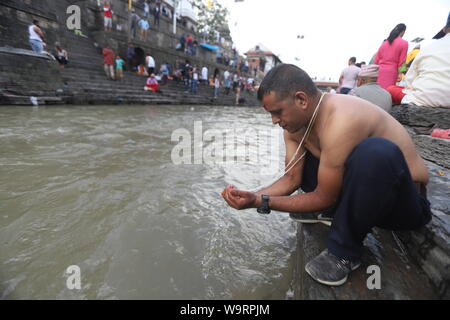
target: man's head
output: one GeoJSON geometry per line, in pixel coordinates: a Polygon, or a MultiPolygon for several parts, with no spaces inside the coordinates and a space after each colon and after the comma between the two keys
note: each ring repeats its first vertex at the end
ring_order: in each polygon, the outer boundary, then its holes
{"type": "Polygon", "coordinates": [[[39,27],[39,21],[37,20],[33,20],[33,24],[39,27]]]}
{"type": "Polygon", "coordinates": [[[371,65],[363,66],[362,66],[361,70],[359,73],[358,77],[357,86],[361,86],[370,83],[376,82],[378,78],[378,74],[379,66],[374,64],[371,65]]]}
{"type": "Polygon", "coordinates": [[[278,124],[284,129],[292,133],[297,131],[307,125],[314,110],[316,101],[320,93],[308,74],[297,66],[286,64],[280,64],[271,70],[265,77],[261,83],[258,90],[258,98],[263,104],[264,109],[271,113],[273,123],[278,124]]]}
{"type": "Polygon", "coordinates": [[[446,34],[450,33],[450,11],[447,20],[447,22],[443,29],[432,38],[434,39],[439,39],[443,38],[446,34]]]}
{"type": "Polygon", "coordinates": [[[348,62],[348,65],[354,65],[356,62],[356,57],[351,57],[348,62]]]}

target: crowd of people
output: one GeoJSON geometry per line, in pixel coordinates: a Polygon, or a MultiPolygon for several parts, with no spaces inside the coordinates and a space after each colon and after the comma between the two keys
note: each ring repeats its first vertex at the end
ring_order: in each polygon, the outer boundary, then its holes
{"type": "MultiPolygon", "coordinates": [[[[177,61],[173,66],[167,62],[160,64],[159,70],[154,57],[148,54],[146,55],[142,49],[134,46],[132,42],[129,42],[126,56],[122,57],[116,54],[108,43],[101,50],[103,58],[103,68],[107,79],[115,81],[122,81],[124,77],[124,69],[147,77],[144,89],[157,92],[161,92],[160,86],[164,86],[171,80],[184,83],[185,91],[194,94],[198,93],[199,86],[210,87],[212,99],[217,99],[222,92],[227,96],[232,93],[236,95],[236,105],[245,101],[241,96],[242,91],[252,92],[256,90],[256,81],[251,77],[247,76],[249,71],[248,60],[238,60],[238,52],[233,48],[233,57],[218,55],[216,61],[230,68],[221,74],[217,67],[212,75],[208,77],[209,71],[207,66],[192,65],[189,60],[177,61]]],[[[160,1],[145,0],[142,2],[144,15],[141,19],[132,8],[131,19],[131,38],[137,37],[141,40],[147,39],[150,26],[150,15],[154,15],[154,24],[159,26],[159,14],[164,12],[160,1]]],[[[30,46],[36,53],[46,53],[59,62],[62,69],[69,63],[69,54],[59,43],[55,44],[54,55],[46,51],[47,46],[44,33],[41,28],[38,21],[34,20],[28,29],[30,46]]],[[[196,56],[199,43],[192,36],[183,34],[176,49],[189,55],[196,56]]],[[[105,31],[112,31],[114,11],[109,0],[105,0],[99,9],[103,14],[105,31]]]]}
{"type": "MultiPolygon", "coordinates": [[[[217,68],[211,77],[208,77],[208,70],[207,66],[192,65],[189,60],[177,61],[174,66],[166,62],[160,64],[160,68],[156,69],[155,57],[139,52],[130,41],[127,52],[126,61],[116,56],[110,47],[104,48],[102,52],[104,59],[104,68],[107,78],[113,80],[121,80],[123,76],[123,69],[127,67],[129,71],[148,77],[144,89],[156,92],[161,92],[161,87],[167,84],[170,79],[184,84],[185,91],[196,95],[200,85],[212,88],[212,99],[218,99],[222,88],[224,95],[229,95],[232,91],[236,96],[236,104],[243,103],[241,93],[245,90],[249,92],[254,91],[256,83],[253,78],[244,76],[249,72],[248,60],[238,60],[238,53],[234,48],[231,58],[217,51],[216,62],[228,67],[235,72],[226,70],[222,75],[217,68]]],[[[168,15],[160,0],[143,0],[142,5],[143,17],[139,16],[134,8],[131,13],[131,38],[136,38],[144,41],[148,39],[148,33],[152,26],[159,26],[159,14],[168,15]],[[149,21],[153,14],[153,22],[149,21]]],[[[175,49],[191,56],[196,56],[199,45],[198,41],[190,34],[182,34],[175,49]]],[[[105,31],[111,31],[113,12],[110,1],[106,0],[103,5],[102,10],[104,17],[105,31]]]]}
{"type": "Polygon", "coordinates": [[[188,35],[182,34],[176,47],[176,51],[180,51],[192,56],[196,56],[197,54],[198,44],[199,46],[198,41],[194,39],[191,35],[188,35]]]}
{"type": "Polygon", "coordinates": [[[173,66],[167,61],[161,63],[157,69],[157,62],[153,56],[149,54],[145,55],[142,49],[134,47],[130,41],[127,52],[126,61],[114,53],[110,46],[103,48],[102,53],[105,73],[108,79],[113,80],[123,80],[123,68],[141,75],[148,77],[144,90],[148,90],[156,92],[161,92],[161,86],[166,86],[169,80],[174,82],[183,84],[186,93],[197,94],[200,86],[211,89],[211,95],[213,99],[217,99],[221,93],[226,96],[233,94],[236,96],[236,105],[246,102],[241,95],[242,92],[254,92],[257,88],[257,84],[254,78],[242,74],[236,69],[226,70],[222,73],[217,67],[211,75],[207,65],[200,66],[193,64],[188,59],[182,60],[177,60],[173,66]]]}
{"type": "Polygon", "coordinates": [[[348,62],[348,66],[342,71],[339,81],[338,93],[354,95],[369,101],[389,112],[393,106],[401,104],[414,104],[420,106],[450,108],[450,97],[449,93],[450,83],[450,13],[446,23],[442,30],[433,37],[434,41],[422,49],[418,43],[408,54],[408,42],[403,39],[406,29],[406,25],[402,23],[398,24],[390,33],[386,40],[385,39],[367,66],[364,61],[358,64],[355,57],[351,57],[348,62]]]}
{"type": "MultiPolygon", "coordinates": [[[[134,38],[138,37],[139,39],[144,41],[148,39],[148,35],[151,27],[159,28],[160,24],[160,16],[163,12],[167,16],[166,9],[162,7],[162,0],[144,0],[141,4],[143,15],[142,17],[138,15],[135,9],[133,7],[131,14],[131,27],[130,29],[131,37],[134,38]]],[[[111,31],[113,24],[113,12],[110,1],[106,0],[103,5],[101,9],[103,13],[105,31],[111,31]]]]}

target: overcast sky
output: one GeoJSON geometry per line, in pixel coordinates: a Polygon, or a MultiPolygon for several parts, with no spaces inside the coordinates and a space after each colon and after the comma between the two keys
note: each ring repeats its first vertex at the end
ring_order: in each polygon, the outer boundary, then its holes
{"type": "Polygon", "coordinates": [[[358,62],[363,61],[369,62],[378,49],[383,40],[387,38],[391,30],[399,23],[405,23],[407,27],[404,39],[409,41],[417,37],[424,37],[423,46],[430,42],[432,37],[444,26],[450,9],[450,0],[377,0],[373,1],[359,0],[317,0],[313,1],[291,0],[246,0],[236,3],[232,0],[217,0],[230,10],[230,28],[234,42],[241,55],[260,42],[279,56],[283,62],[297,64],[313,77],[337,80],[342,70],[351,56],[355,56],[358,62]],[[298,40],[296,35],[304,35],[304,39],[298,40]]]}

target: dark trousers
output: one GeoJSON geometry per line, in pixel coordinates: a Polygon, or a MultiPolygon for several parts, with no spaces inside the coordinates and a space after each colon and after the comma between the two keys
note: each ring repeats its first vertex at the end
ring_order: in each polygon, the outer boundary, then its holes
{"type": "MultiPolygon", "coordinates": [[[[364,237],[375,227],[391,230],[414,230],[428,223],[431,219],[430,204],[426,197],[426,190],[424,185],[420,191],[412,178],[404,157],[397,145],[385,139],[377,137],[372,137],[366,139],[357,145],[346,160],[341,193],[335,207],[330,210],[333,215],[333,220],[327,243],[328,250],[339,258],[355,261],[361,257],[364,237]]],[[[301,188],[305,192],[313,192],[317,185],[317,174],[320,161],[308,152],[306,156],[301,188]]]]}
{"type": "Polygon", "coordinates": [[[340,93],[341,94],[348,94],[351,90],[351,88],[341,88],[340,93]]]}

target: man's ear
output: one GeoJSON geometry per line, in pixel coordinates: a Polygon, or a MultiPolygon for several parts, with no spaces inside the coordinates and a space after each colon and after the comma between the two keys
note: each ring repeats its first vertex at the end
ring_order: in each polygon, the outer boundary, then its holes
{"type": "Polygon", "coordinates": [[[295,93],[295,98],[294,96],[295,101],[295,105],[303,109],[303,110],[306,109],[307,106],[309,101],[308,97],[305,92],[299,91],[295,93]]]}

